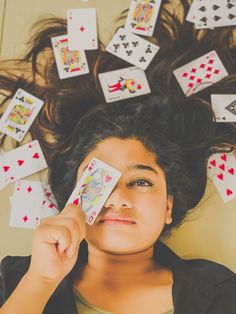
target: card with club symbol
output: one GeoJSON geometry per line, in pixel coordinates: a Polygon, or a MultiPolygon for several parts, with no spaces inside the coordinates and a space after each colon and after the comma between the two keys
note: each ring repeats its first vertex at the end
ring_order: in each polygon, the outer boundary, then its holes
{"type": "Polygon", "coordinates": [[[211,96],[211,100],[212,108],[215,114],[216,120],[216,122],[228,122],[235,123],[236,121],[236,94],[214,94],[212,95],[211,96]]]}

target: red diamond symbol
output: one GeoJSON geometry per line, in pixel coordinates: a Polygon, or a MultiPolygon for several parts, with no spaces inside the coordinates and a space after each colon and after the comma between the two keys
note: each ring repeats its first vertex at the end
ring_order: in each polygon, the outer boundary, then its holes
{"type": "Polygon", "coordinates": [[[186,73],[185,71],[182,76],[185,77],[189,76],[188,75],[187,71],[186,73]]]}
{"type": "Polygon", "coordinates": [[[29,186],[27,189],[28,192],[30,193],[32,190],[33,189],[29,186]]]}
{"type": "Polygon", "coordinates": [[[199,78],[198,80],[197,78],[197,83],[201,83],[202,81],[203,80],[199,78]]]}
{"type": "Polygon", "coordinates": [[[81,33],[82,32],[86,29],[82,26],[80,28],[81,33]]]}
{"type": "Polygon", "coordinates": [[[208,67],[207,70],[207,71],[211,71],[212,69],[212,67],[208,67]]]}
{"type": "Polygon", "coordinates": [[[209,79],[211,76],[211,74],[206,74],[206,76],[205,77],[209,79]]]}
{"type": "Polygon", "coordinates": [[[208,62],[209,64],[213,64],[214,63],[214,59],[210,59],[208,62]]]}
{"type": "Polygon", "coordinates": [[[26,216],[24,216],[23,219],[24,222],[27,222],[28,221],[28,217],[26,216]]]}
{"type": "Polygon", "coordinates": [[[195,68],[194,67],[191,71],[191,73],[196,73],[197,69],[195,68]]]}
{"type": "Polygon", "coordinates": [[[194,84],[190,82],[188,85],[188,87],[191,87],[189,88],[193,87],[194,84]]]}
{"type": "Polygon", "coordinates": [[[205,68],[205,64],[201,64],[200,67],[201,68],[205,68]]]}
{"type": "Polygon", "coordinates": [[[195,76],[190,76],[189,80],[190,78],[190,80],[194,80],[195,76]]]}
{"type": "Polygon", "coordinates": [[[214,74],[219,74],[220,70],[216,70],[215,69],[214,74]]]}

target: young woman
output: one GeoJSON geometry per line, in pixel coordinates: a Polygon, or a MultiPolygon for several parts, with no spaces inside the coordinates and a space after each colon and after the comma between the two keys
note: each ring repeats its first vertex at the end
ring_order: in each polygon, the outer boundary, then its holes
{"type": "MultiPolygon", "coordinates": [[[[189,211],[197,205],[204,193],[206,185],[206,165],[210,155],[218,151],[232,152],[236,142],[236,130],[233,124],[215,124],[208,96],[216,91],[232,94],[235,89],[235,52],[233,44],[230,40],[232,31],[212,32],[211,37],[208,32],[199,37],[199,33],[194,33],[190,25],[182,24],[163,7],[153,39],[161,46],[160,52],[146,72],[151,86],[152,96],[141,97],[133,101],[126,101],[102,105],[103,97],[97,78],[97,73],[128,66],[125,62],[100,50],[88,56],[92,75],[61,81],[58,78],[50,45],[50,37],[65,33],[65,22],[57,19],[38,24],[41,29],[31,40],[31,49],[21,64],[33,66],[28,73],[18,77],[8,72],[0,77],[1,88],[7,100],[20,87],[45,100],[46,104],[31,129],[33,137],[38,138],[47,158],[50,172],[49,180],[61,211],[59,215],[45,219],[34,233],[31,257],[6,257],[1,264],[2,288],[2,306],[0,313],[42,313],[46,314],[63,313],[111,313],[126,314],[153,313],[234,314],[236,307],[235,295],[236,275],[225,267],[216,263],[199,259],[186,261],[177,256],[159,240],[161,236],[167,235],[171,228],[178,226],[189,211]],[[122,172],[121,177],[92,226],[87,225],[81,208],[70,205],[65,207],[66,202],[87,165],[94,156],[122,172]],[[173,77],[172,70],[210,50],[216,48],[228,70],[232,71],[229,77],[194,96],[186,98],[173,77]],[[46,58],[42,59],[42,51],[46,58]]],[[[182,1],[185,11],[187,1],[182,1]]]]}

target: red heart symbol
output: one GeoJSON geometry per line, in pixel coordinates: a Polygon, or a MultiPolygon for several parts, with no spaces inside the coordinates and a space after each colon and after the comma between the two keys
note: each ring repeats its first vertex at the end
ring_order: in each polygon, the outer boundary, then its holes
{"type": "Polygon", "coordinates": [[[219,174],[219,175],[216,176],[221,180],[223,180],[223,174],[219,174]]]}
{"type": "Polygon", "coordinates": [[[89,166],[89,171],[94,167],[90,166],[89,166]]]}
{"type": "Polygon", "coordinates": [[[230,168],[229,170],[228,168],[228,172],[233,175],[234,175],[234,168],[230,168]]]}
{"type": "Polygon", "coordinates": [[[222,164],[218,167],[224,171],[225,170],[225,166],[226,165],[222,164]]]}
{"type": "Polygon", "coordinates": [[[52,203],[49,203],[51,204],[47,207],[51,208],[54,208],[56,206],[52,203]]]}
{"type": "Polygon", "coordinates": [[[226,154],[223,154],[223,156],[222,154],[220,158],[225,161],[227,160],[227,158],[226,154]]]}
{"type": "Polygon", "coordinates": [[[28,192],[30,193],[32,190],[33,189],[29,186],[27,189],[28,192]]]}
{"type": "Polygon", "coordinates": [[[78,198],[73,201],[73,205],[77,206],[79,203],[79,198],[78,198]]]}
{"type": "Polygon", "coordinates": [[[3,168],[4,172],[6,172],[11,168],[8,166],[4,166],[3,168]]]}
{"type": "Polygon", "coordinates": [[[46,194],[47,197],[50,197],[51,195],[50,191],[49,193],[48,191],[46,194]]]}
{"type": "Polygon", "coordinates": [[[211,165],[215,167],[216,165],[216,160],[212,160],[210,163],[211,165]]]}
{"type": "Polygon", "coordinates": [[[233,194],[232,190],[228,189],[226,190],[227,196],[229,196],[233,194]]]}
{"type": "Polygon", "coordinates": [[[18,165],[21,166],[24,162],[24,160],[17,160],[18,165]]]}
{"type": "Polygon", "coordinates": [[[33,156],[33,158],[38,159],[39,158],[39,154],[37,153],[36,152],[33,156]]]}
{"type": "Polygon", "coordinates": [[[32,145],[30,144],[27,146],[30,148],[32,148],[32,145]]]}
{"type": "Polygon", "coordinates": [[[113,178],[109,175],[107,175],[105,179],[106,184],[108,182],[113,178]]]}

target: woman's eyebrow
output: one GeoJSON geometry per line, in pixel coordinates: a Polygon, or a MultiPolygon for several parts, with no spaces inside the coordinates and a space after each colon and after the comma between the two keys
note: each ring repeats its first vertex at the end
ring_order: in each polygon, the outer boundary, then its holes
{"type": "Polygon", "coordinates": [[[158,172],[153,168],[149,166],[141,164],[133,164],[129,166],[128,169],[131,170],[137,169],[140,170],[146,170],[154,172],[157,176],[158,174],[158,172]]]}

